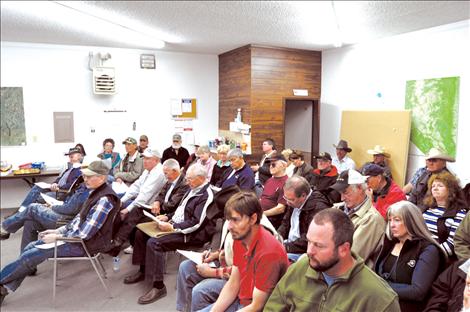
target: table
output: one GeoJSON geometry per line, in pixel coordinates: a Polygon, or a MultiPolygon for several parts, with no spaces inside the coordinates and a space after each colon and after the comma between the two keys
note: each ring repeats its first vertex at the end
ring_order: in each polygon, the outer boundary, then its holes
{"type": "Polygon", "coordinates": [[[41,170],[41,172],[39,173],[33,174],[29,174],[15,175],[12,173],[9,174],[4,176],[0,176],[0,180],[5,180],[22,179],[29,185],[27,186],[33,187],[35,182],[37,182],[37,178],[49,177],[54,176],[58,176],[61,172],[61,170],[41,170]]]}

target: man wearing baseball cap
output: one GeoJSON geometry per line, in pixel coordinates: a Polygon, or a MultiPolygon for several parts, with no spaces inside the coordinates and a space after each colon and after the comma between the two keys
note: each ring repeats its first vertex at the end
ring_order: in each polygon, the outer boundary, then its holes
{"type": "Polygon", "coordinates": [[[260,198],[260,203],[264,213],[272,224],[276,229],[280,226],[287,206],[287,202],[284,198],[284,193],[283,188],[288,177],[286,173],[287,162],[282,154],[277,154],[265,160],[269,165],[271,176],[265,183],[260,198]]]}
{"type": "Polygon", "coordinates": [[[189,153],[187,149],[183,147],[182,146],[182,138],[180,134],[176,133],[172,136],[173,142],[171,146],[164,150],[162,159],[162,163],[168,159],[172,158],[178,161],[179,164],[181,169],[185,168],[187,161],[189,157],[189,153]]]}
{"type": "Polygon", "coordinates": [[[376,209],[372,206],[370,198],[366,194],[367,185],[366,184],[366,177],[355,170],[350,169],[341,173],[332,188],[341,193],[341,198],[345,204],[339,208],[349,216],[354,225],[354,230],[352,251],[361,257],[366,265],[372,268],[381,248],[386,224],[384,219],[376,209]]]}
{"type": "Polygon", "coordinates": [[[142,205],[147,206],[151,206],[162,188],[166,182],[166,179],[163,172],[162,164],[160,163],[161,155],[159,151],[155,149],[148,148],[142,152],[144,171],[140,177],[130,186],[128,190],[121,199],[122,207],[123,208],[120,212],[121,219],[124,221],[115,237],[115,247],[121,246],[128,238],[133,229],[140,221],[144,217],[142,205]]]}
{"type": "Polygon", "coordinates": [[[317,161],[317,169],[313,170],[309,182],[312,188],[313,189],[322,192],[330,200],[331,204],[341,201],[341,195],[336,191],[328,188],[335,183],[338,176],[338,172],[336,167],[332,163],[332,158],[330,154],[326,152],[322,152],[318,155],[314,156],[317,161]]]}
{"type": "Polygon", "coordinates": [[[387,211],[389,206],[394,203],[402,200],[406,200],[406,196],[400,188],[393,180],[386,176],[385,176],[383,167],[375,164],[370,164],[365,166],[363,170],[364,175],[367,176],[367,184],[369,188],[372,192],[371,194],[372,204],[383,217],[387,221],[387,211]]]}
{"type": "Polygon", "coordinates": [[[348,146],[348,142],[344,140],[340,140],[337,145],[333,144],[333,148],[334,146],[336,150],[336,157],[334,157],[332,161],[333,165],[337,168],[338,172],[340,173],[346,170],[353,169],[355,169],[356,165],[354,161],[348,156],[346,155],[351,152],[352,152],[352,149],[348,146]]]}
{"type": "MultiPolygon", "coordinates": [[[[114,217],[120,206],[119,199],[113,190],[106,184],[109,168],[102,160],[91,162],[88,168],[81,171],[87,188],[91,190],[90,196],[83,206],[78,215],[68,224],[57,229],[47,230],[39,233],[39,240],[28,245],[18,259],[3,267],[0,274],[1,301],[10,292],[15,291],[21,284],[26,276],[32,273],[36,267],[38,265],[49,258],[54,257],[54,248],[42,249],[38,248],[39,245],[53,243],[61,238],[78,238],[83,239],[88,250],[91,254],[108,251],[111,247],[114,217]]],[[[67,242],[57,247],[57,253],[58,257],[76,257],[85,256],[86,254],[81,244],[67,242]]]]}
{"type": "Polygon", "coordinates": [[[423,204],[423,200],[428,190],[428,181],[432,174],[439,173],[443,171],[449,171],[446,166],[448,160],[450,162],[455,162],[455,159],[449,155],[436,148],[431,148],[425,157],[426,163],[426,169],[417,179],[413,186],[408,200],[417,205],[423,212],[427,209],[423,204]]]}
{"type": "Polygon", "coordinates": [[[121,143],[125,145],[126,155],[119,165],[114,170],[114,175],[116,182],[130,184],[137,180],[140,176],[144,170],[143,165],[143,161],[140,154],[137,149],[137,142],[133,137],[128,137],[121,143]]]}

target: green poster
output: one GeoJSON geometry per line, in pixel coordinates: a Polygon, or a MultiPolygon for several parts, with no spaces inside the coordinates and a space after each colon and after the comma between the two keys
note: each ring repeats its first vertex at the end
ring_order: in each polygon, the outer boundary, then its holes
{"type": "Polygon", "coordinates": [[[456,147],[458,123],[459,87],[459,77],[448,77],[442,78],[406,81],[406,91],[405,108],[412,110],[411,140],[423,153],[427,153],[432,147],[436,147],[448,154],[454,157],[456,156],[456,147]]]}
{"type": "Polygon", "coordinates": [[[0,91],[1,99],[1,146],[18,146],[26,144],[25,119],[24,115],[23,98],[23,87],[1,87],[0,91]]]}

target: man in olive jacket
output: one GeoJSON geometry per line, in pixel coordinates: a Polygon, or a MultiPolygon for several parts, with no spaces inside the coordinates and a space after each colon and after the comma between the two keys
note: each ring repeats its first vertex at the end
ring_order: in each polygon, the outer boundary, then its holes
{"type": "Polygon", "coordinates": [[[264,311],[294,311],[298,312],[307,311],[385,311],[390,312],[400,311],[397,294],[387,284],[365,265],[362,259],[350,251],[353,241],[354,226],[346,214],[336,208],[329,208],[321,211],[315,215],[307,233],[308,245],[307,256],[302,256],[295,264],[291,265],[287,272],[278,283],[265,306],[264,311]]]}

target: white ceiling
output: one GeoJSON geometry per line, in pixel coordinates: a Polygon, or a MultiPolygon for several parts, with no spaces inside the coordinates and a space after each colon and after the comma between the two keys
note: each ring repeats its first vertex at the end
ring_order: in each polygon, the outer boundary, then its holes
{"type": "Polygon", "coordinates": [[[165,41],[164,50],[219,54],[247,44],[254,44],[315,50],[322,50],[332,48],[335,40],[340,39],[343,44],[351,44],[470,19],[470,1],[262,1],[111,1],[55,2],[19,2],[1,1],[1,41],[62,44],[130,48],[150,48],[146,43],[132,42],[124,37],[127,28],[144,32],[165,41]],[[117,29],[98,26],[90,29],[92,19],[101,21],[105,19],[112,24],[120,24],[117,29]],[[56,9],[52,7],[57,7],[59,15],[52,15],[56,9]]]}

